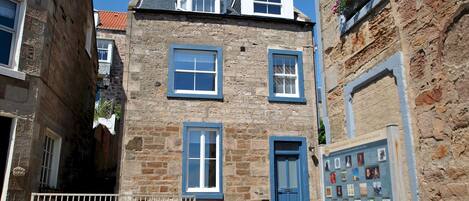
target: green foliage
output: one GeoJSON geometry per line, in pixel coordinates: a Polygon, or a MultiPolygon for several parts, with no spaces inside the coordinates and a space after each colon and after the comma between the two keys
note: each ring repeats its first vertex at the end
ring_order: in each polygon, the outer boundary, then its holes
{"type": "Polygon", "coordinates": [[[325,127],[322,120],[320,120],[320,124],[318,136],[318,140],[319,144],[326,144],[326,136],[325,127]]]}
{"type": "Polygon", "coordinates": [[[114,114],[116,115],[116,119],[120,119],[121,113],[121,105],[119,104],[113,104],[113,102],[111,101],[101,99],[98,105],[95,109],[94,114],[94,120],[98,120],[98,118],[104,118],[108,119],[114,114]]]}

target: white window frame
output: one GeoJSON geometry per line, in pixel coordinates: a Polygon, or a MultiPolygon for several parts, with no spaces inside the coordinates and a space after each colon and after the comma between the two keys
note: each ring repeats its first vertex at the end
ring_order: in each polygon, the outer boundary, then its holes
{"type": "MultiPolygon", "coordinates": [[[[44,178],[39,178],[40,180],[40,184],[44,187],[55,188],[57,187],[57,183],[58,173],[60,161],[60,156],[62,141],[61,137],[50,129],[46,129],[46,133],[44,138],[42,142],[45,143],[45,140],[49,138],[54,141],[53,142],[52,159],[48,165],[50,167],[46,167],[43,165],[44,161],[41,161],[41,174],[43,170],[44,172],[44,168],[49,168],[50,170],[50,174],[46,175],[49,178],[43,177],[44,178]]],[[[42,153],[43,155],[46,150],[45,151],[43,145],[42,148],[42,153]]],[[[44,155],[43,158],[44,160],[44,155]]]]}
{"type": "Polygon", "coordinates": [[[294,7],[293,0],[281,0],[281,3],[266,2],[255,0],[243,0],[241,6],[241,14],[244,15],[251,15],[267,17],[282,18],[290,19],[294,19],[294,7]],[[281,5],[281,14],[271,14],[254,12],[254,3],[258,3],[270,5],[281,5]]]}
{"type": "MultiPolygon", "coordinates": [[[[214,70],[215,71],[205,71],[195,70],[195,68],[197,64],[197,60],[194,61],[194,70],[187,70],[177,69],[177,65],[174,65],[174,73],[188,73],[201,74],[199,73],[208,74],[214,74],[215,76],[215,82],[214,91],[195,90],[196,86],[196,81],[194,78],[194,90],[182,90],[174,89],[174,93],[179,94],[191,94],[212,95],[217,95],[218,93],[218,52],[209,50],[193,50],[187,49],[181,50],[175,49],[175,55],[177,51],[186,51],[191,52],[189,51],[199,52],[201,51],[205,52],[209,52],[213,54],[214,54],[215,58],[214,65],[215,63],[214,70]]],[[[174,86],[172,87],[175,87],[176,81],[176,79],[173,84],[174,86]]],[[[176,57],[174,56],[175,57],[171,59],[173,59],[176,57]]]]}
{"type": "MultiPolygon", "coordinates": [[[[200,164],[199,171],[199,188],[192,188],[187,186],[186,192],[192,193],[207,192],[221,192],[220,185],[220,167],[219,163],[220,157],[220,134],[219,129],[215,128],[188,128],[188,141],[183,143],[187,143],[186,147],[189,147],[190,140],[190,135],[192,131],[201,131],[200,142],[200,154],[199,158],[200,164]],[[210,131],[215,131],[216,133],[216,178],[215,187],[209,188],[200,187],[205,185],[205,135],[210,131]]],[[[186,163],[188,166],[190,158],[189,159],[190,152],[190,148],[187,153],[186,163]]],[[[188,177],[190,173],[186,172],[186,177],[188,177]]],[[[187,183],[189,182],[187,179],[187,183]]]]}
{"type": "Polygon", "coordinates": [[[107,43],[108,45],[108,47],[106,48],[101,48],[98,46],[97,45],[98,55],[98,61],[104,63],[112,63],[113,51],[113,40],[105,39],[101,38],[97,38],[97,43],[98,45],[98,41],[103,41],[107,43]],[[99,55],[99,50],[106,50],[108,52],[107,56],[107,60],[100,60],[99,55]]]}
{"type": "MultiPolygon", "coordinates": [[[[85,33],[85,47],[84,47],[90,59],[92,57],[91,53],[93,33],[94,26],[93,24],[92,26],[90,21],[89,18],[86,22],[84,29],[85,33]]],[[[94,16],[92,22],[94,24],[94,16]]]]}
{"type": "Polygon", "coordinates": [[[2,117],[11,118],[12,120],[10,128],[10,139],[8,151],[7,158],[6,166],[4,174],[4,180],[0,182],[3,182],[3,188],[1,189],[2,193],[1,194],[0,201],[6,201],[8,196],[7,195],[8,193],[9,181],[11,169],[12,164],[15,141],[16,136],[16,132],[17,118],[7,115],[5,116],[4,117],[2,113],[2,117]]]}
{"type": "Polygon", "coordinates": [[[176,8],[180,10],[187,11],[197,12],[206,13],[215,13],[219,14],[220,12],[220,1],[222,0],[214,0],[215,2],[215,8],[214,12],[210,12],[196,11],[192,10],[193,0],[177,0],[176,4],[176,8]],[[186,1],[186,5],[184,9],[182,1],[186,1]]]}
{"type": "MultiPolygon", "coordinates": [[[[286,0],[280,0],[281,2],[279,3],[273,2],[261,1],[257,0],[253,0],[253,7],[255,7],[254,4],[263,4],[269,6],[267,5],[271,5],[280,6],[280,14],[263,13],[261,12],[255,12],[255,9],[253,9],[253,12],[257,15],[276,16],[281,16],[282,14],[282,10],[283,4],[281,3],[286,0]]],[[[267,9],[268,11],[268,8],[267,9]]]]}
{"type": "MultiPolygon", "coordinates": [[[[293,55],[287,55],[277,54],[273,54],[273,61],[271,62],[275,62],[275,58],[276,56],[280,56],[295,57],[295,74],[275,73],[275,69],[272,70],[274,71],[273,76],[274,77],[270,78],[274,80],[274,86],[275,84],[275,77],[279,77],[288,78],[295,77],[295,94],[289,94],[285,93],[286,89],[286,83],[284,78],[284,83],[283,85],[284,89],[284,93],[276,93],[274,92],[276,97],[281,97],[296,98],[300,97],[299,88],[299,84],[298,65],[298,57],[293,55]]],[[[283,64],[283,69],[285,69],[285,64],[283,64]]],[[[275,63],[273,63],[274,68],[275,68],[275,63]]]]}
{"type": "Polygon", "coordinates": [[[16,4],[16,8],[14,28],[13,29],[0,25],[0,30],[9,32],[13,33],[12,38],[12,43],[10,47],[10,56],[9,60],[8,65],[0,64],[0,74],[22,80],[25,80],[25,73],[18,71],[18,67],[19,61],[22,38],[24,26],[25,15],[26,5],[26,0],[5,0],[12,2],[16,4]]]}

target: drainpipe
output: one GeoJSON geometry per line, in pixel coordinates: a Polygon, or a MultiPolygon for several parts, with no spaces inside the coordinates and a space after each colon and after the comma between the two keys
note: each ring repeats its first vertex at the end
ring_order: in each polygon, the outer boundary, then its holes
{"type": "MultiPolygon", "coordinates": [[[[314,61],[316,69],[315,68],[316,92],[316,97],[320,96],[321,101],[316,99],[317,103],[317,114],[319,112],[324,125],[326,136],[326,144],[330,144],[331,142],[330,127],[328,115],[327,111],[327,107],[325,87],[324,71],[323,56],[323,48],[322,39],[321,24],[320,9],[319,0],[314,0],[314,13],[313,20],[315,23],[313,29],[313,38],[315,47],[314,50],[314,61]],[[321,113],[318,109],[321,103],[321,113]],[[318,93],[318,89],[322,89],[319,91],[320,95],[318,93]]],[[[320,120],[318,120],[318,129],[320,125],[320,120]]]]}

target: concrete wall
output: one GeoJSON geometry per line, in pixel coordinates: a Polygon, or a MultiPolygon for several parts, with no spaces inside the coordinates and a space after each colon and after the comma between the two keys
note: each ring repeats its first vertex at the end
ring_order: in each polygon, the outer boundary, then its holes
{"type": "Polygon", "coordinates": [[[15,176],[10,173],[9,192],[9,200],[27,200],[30,192],[39,192],[40,165],[42,161],[42,147],[45,134],[48,128],[62,137],[62,146],[59,170],[58,189],[53,190],[78,190],[83,186],[88,170],[83,168],[88,165],[90,156],[87,149],[92,141],[92,135],[91,131],[97,62],[95,42],[93,38],[90,57],[85,50],[85,25],[88,20],[92,22],[92,1],[77,2],[59,1],[32,1],[27,1],[24,29],[20,55],[19,70],[26,73],[26,80],[22,81],[2,76],[0,78],[1,88],[6,89],[0,101],[0,114],[12,117],[18,118],[12,168],[21,167],[27,171],[25,176],[15,176]]]}
{"type": "MultiPolygon", "coordinates": [[[[130,13],[129,18],[129,63],[125,67],[124,80],[127,97],[121,173],[120,192],[145,194],[165,192],[181,193],[182,165],[182,130],[183,122],[223,122],[223,189],[225,200],[257,200],[270,199],[269,182],[269,136],[277,135],[303,136],[307,138],[308,144],[317,145],[313,55],[311,26],[298,25],[293,23],[279,23],[260,20],[234,19],[227,17],[213,17],[179,14],[130,13]],[[223,101],[167,99],[168,69],[168,58],[169,46],[174,43],[211,45],[223,47],[223,101]],[[298,50],[303,51],[306,104],[268,103],[268,48],[298,50]],[[246,52],[240,51],[240,47],[246,47],[246,52]]],[[[319,197],[317,182],[319,173],[308,152],[311,200],[319,197]]]]}
{"type": "MultiPolygon", "coordinates": [[[[417,178],[421,200],[469,200],[468,165],[469,157],[467,149],[469,115],[467,111],[469,100],[467,91],[469,62],[467,51],[468,22],[468,1],[420,1],[410,0],[384,1],[359,23],[354,26],[347,34],[340,36],[338,16],[331,11],[335,0],[321,1],[321,17],[324,52],[324,67],[326,83],[327,106],[329,114],[332,142],[339,142],[347,139],[343,92],[345,85],[387,58],[399,51],[403,53],[404,82],[407,86],[405,94],[408,101],[414,145],[413,150],[416,156],[417,178]]],[[[395,101],[395,89],[390,82],[386,84],[381,83],[386,81],[386,76],[384,80],[375,82],[362,89],[363,93],[375,93],[363,99],[360,91],[355,95],[353,105],[361,112],[355,113],[355,124],[357,131],[364,132],[384,127],[386,123],[398,120],[395,116],[399,113],[399,103],[395,101]],[[377,109],[376,101],[381,104],[377,109]]],[[[404,122],[397,122],[402,129],[404,122]]]]}

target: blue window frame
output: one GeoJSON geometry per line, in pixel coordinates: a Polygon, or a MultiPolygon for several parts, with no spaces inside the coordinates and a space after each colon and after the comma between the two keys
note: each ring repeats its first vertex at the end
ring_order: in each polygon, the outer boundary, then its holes
{"type": "Polygon", "coordinates": [[[307,103],[304,95],[303,61],[302,54],[302,51],[282,50],[278,50],[270,49],[268,54],[269,62],[269,101],[274,102],[286,102],[307,103]]]}
{"type": "Polygon", "coordinates": [[[223,199],[223,175],[222,170],[223,146],[222,148],[223,141],[222,136],[223,125],[219,123],[186,122],[183,124],[183,132],[182,179],[182,195],[195,195],[197,199],[223,199]]]}
{"type": "Polygon", "coordinates": [[[168,97],[188,98],[207,99],[223,99],[223,74],[222,69],[223,61],[222,48],[213,46],[191,45],[185,45],[173,44],[170,48],[169,56],[168,87],[168,97]]]}
{"type": "MultiPolygon", "coordinates": [[[[284,186],[293,187],[298,196],[293,196],[302,200],[309,200],[309,182],[307,154],[307,143],[305,137],[285,136],[271,136],[269,139],[269,149],[270,171],[270,185],[271,201],[277,201],[281,200],[281,188],[284,186]],[[287,180],[282,182],[281,175],[276,174],[282,169],[278,166],[283,163],[291,165],[291,158],[295,158],[298,159],[295,167],[297,167],[296,178],[291,174],[289,176],[287,180]],[[296,185],[292,186],[292,181],[296,181],[296,185]]],[[[287,169],[287,172],[294,172],[287,169]]]]}

